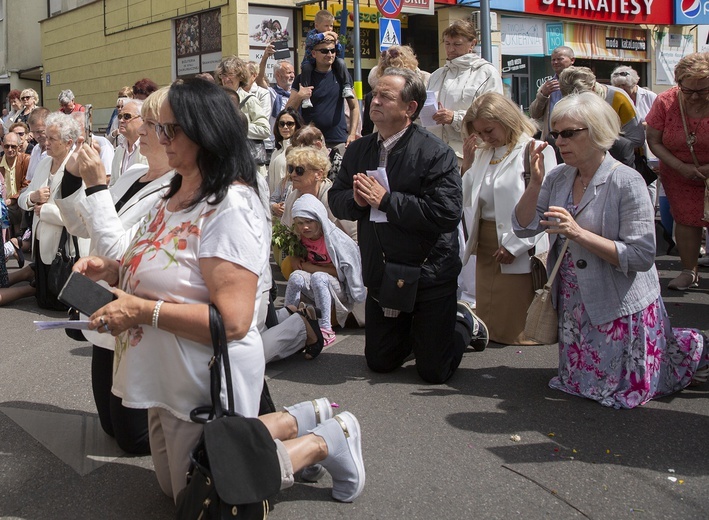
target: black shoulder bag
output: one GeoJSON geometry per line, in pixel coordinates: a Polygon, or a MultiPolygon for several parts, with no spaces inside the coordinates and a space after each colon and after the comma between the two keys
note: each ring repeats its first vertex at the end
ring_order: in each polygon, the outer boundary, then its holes
{"type": "Polygon", "coordinates": [[[268,430],[259,419],[242,417],[234,411],[234,396],[226,337],[221,315],[215,306],[210,304],[210,325],[214,354],[209,364],[212,405],[194,409],[189,416],[195,422],[204,423],[204,432],[199,442],[190,455],[191,466],[187,476],[187,485],[177,497],[177,520],[242,518],[247,519],[262,519],[267,517],[270,510],[269,498],[281,489],[281,472],[275,444],[268,430]],[[222,407],[220,396],[222,366],[225,374],[228,406],[226,410],[222,407]]]}

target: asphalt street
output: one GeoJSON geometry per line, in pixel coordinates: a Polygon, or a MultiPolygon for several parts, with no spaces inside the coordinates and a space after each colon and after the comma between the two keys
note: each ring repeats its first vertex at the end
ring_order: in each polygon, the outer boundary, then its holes
{"type": "MultiPolygon", "coordinates": [[[[352,505],[331,500],[329,476],[317,484],[300,482],[278,495],[271,519],[489,519],[664,518],[709,519],[709,383],[631,410],[615,410],[553,390],[546,385],[557,369],[556,346],[526,347],[491,345],[483,352],[469,351],[449,384],[434,386],[419,381],[412,363],[389,375],[368,372],[363,358],[363,330],[349,329],[338,333],[338,341],[313,362],[298,356],[270,365],[266,374],[277,406],[323,396],[355,414],[361,423],[367,479],[363,495],[352,505]]],[[[0,341],[0,518],[35,519],[173,519],[175,506],[159,490],[149,458],[123,455],[99,427],[90,387],[91,345],[70,340],[62,331],[34,331],[33,320],[61,319],[63,315],[38,310],[32,298],[1,308],[2,334],[0,341]]],[[[679,271],[678,257],[661,255],[658,262],[665,303],[675,326],[709,328],[709,270],[705,269],[700,288],[683,293],[669,293],[665,286],[679,271]]]]}

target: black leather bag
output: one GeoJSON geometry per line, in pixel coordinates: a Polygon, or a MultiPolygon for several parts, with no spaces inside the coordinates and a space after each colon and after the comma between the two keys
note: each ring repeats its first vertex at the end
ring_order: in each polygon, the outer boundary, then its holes
{"type": "Polygon", "coordinates": [[[647,185],[648,185],[657,180],[657,175],[653,169],[648,165],[647,158],[643,153],[636,151],[635,154],[635,169],[641,174],[647,185]]]}
{"type": "Polygon", "coordinates": [[[204,434],[190,456],[191,466],[187,476],[187,485],[177,497],[177,520],[242,518],[247,519],[262,519],[267,517],[270,510],[269,498],[279,492],[281,483],[280,468],[275,444],[264,424],[259,419],[243,417],[234,411],[234,397],[225,331],[221,316],[214,305],[210,305],[210,327],[215,355],[210,362],[211,406],[197,408],[191,412],[192,421],[204,423],[204,434]],[[220,396],[222,367],[225,373],[228,406],[226,410],[222,407],[220,396]]]}
{"type": "Polygon", "coordinates": [[[75,263],[79,257],[78,241],[76,237],[71,236],[74,247],[74,256],[69,255],[68,239],[70,236],[64,227],[60,240],[58,249],[54,258],[49,268],[47,278],[48,289],[53,296],[58,296],[67,281],[75,263]]]}
{"type": "Polygon", "coordinates": [[[408,313],[413,311],[416,299],[418,284],[421,274],[421,266],[412,266],[386,261],[384,265],[384,273],[379,291],[379,303],[382,308],[393,309],[408,313]]]}

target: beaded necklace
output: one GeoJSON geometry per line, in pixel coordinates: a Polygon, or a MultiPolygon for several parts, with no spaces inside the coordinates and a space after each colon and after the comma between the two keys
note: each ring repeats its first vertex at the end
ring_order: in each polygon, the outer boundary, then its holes
{"type": "Polygon", "coordinates": [[[506,152],[498,159],[491,159],[489,164],[494,165],[501,163],[511,152],[513,148],[513,143],[510,143],[507,148],[506,152]]]}

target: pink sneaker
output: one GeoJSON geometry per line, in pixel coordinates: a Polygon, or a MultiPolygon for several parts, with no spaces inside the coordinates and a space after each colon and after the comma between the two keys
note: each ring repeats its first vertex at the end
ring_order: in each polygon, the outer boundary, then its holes
{"type": "Polygon", "coordinates": [[[330,328],[326,328],[322,327],[320,329],[323,337],[324,343],[324,347],[326,347],[332,344],[336,339],[336,335],[334,331],[330,328]]]}

